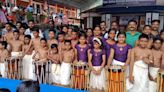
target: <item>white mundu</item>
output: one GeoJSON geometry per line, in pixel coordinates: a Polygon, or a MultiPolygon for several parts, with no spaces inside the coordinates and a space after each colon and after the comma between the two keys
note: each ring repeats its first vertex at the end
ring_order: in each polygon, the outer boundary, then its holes
{"type": "Polygon", "coordinates": [[[2,75],[2,77],[6,77],[5,68],[5,63],[2,63],[1,61],[0,66],[0,75],[2,75]]]}
{"type": "Polygon", "coordinates": [[[134,63],[133,71],[134,81],[133,87],[127,92],[149,92],[149,85],[148,70],[148,65],[141,60],[137,61],[134,63]]]}
{"type": "Polygon", "coordinates": [[[60,72],[60,76],[61,74],[60,79],[60,84],[65,85],[69,85],[70,81],[71,71],[71,64],[69,63],[62,62],[60,72]]]}
{"type": "MultiPolygon", "coordinates": [[[[153,79],[156,79],[158,75],[159,68],[153,67],[149,67],[149,71],[150,75],[153,79]]],[[[149,80],[149,92],[156,92],[157,90],[157,83],[154,81],[149,80]]]]}
{"type": "Polygon", "coordinates": [[[60,64],[52,64],[51,68],[52,74],[51,79],[52,77],[52,82],[55,83],[59,84],[60,82],[60,64]]]}

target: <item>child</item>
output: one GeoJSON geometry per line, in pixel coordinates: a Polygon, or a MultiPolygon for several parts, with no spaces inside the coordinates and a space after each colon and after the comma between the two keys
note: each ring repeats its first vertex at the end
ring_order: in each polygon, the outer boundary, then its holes
{"type": "Polygon", "coordinates": [[[0,75],[2,75],[2,77],[6,77],[5,72],[5,64],[4,63],[5,59],[9,57],[9,54],[7,48],[6,50],[7,44],[7,43],[3,41],[4,42],[0,41],[0,75]]]}
{"type": "Polygon", "coordinates": [[[74,50],[72,49],[72,45],[70,40],[65,40],[64,44],[65,46],[65,50],[61,52],[63,53],[60,55],[62,55],[61,58],[62,61],[61,66],[61,72],[60,75],[61,73],[60,79],[61,85],[67,86],[67,84],[68,86],[70,82],[71,68],[71,64],[74,60],[75,56],[74,50]]]}
{"type": "Polygon", "coordinates": [[[49,49],[50,48],[52,44],[58,44],[58,42],[55,38],[55,34],[54,30],[49,30],[49,34],[48,45],[49,49]]]}
{"type": "Polygon", "coordinates": [[[79,37],[79,45],[78,43],[75,47],[75,53],[76,61],[81,61],[86,64],[88,60],[88,56],[87,53],[88,55],[89,45],[87,45],[86,40],[86,35],[84,34],[80,34],[79,37]]]}
{"type": "Polygon", "coordinates": [[[161,50],[160,49],[162,44],[162,40],[159,38],[155,38],[153,42],[152,55],[153,53],[153,64],[150,65],[149,70],[150,75],[149,88],[149,92],[156,92],[157,91],[157,87],[156,89],[157,86],[157,82],[156,84],[157,81],[157,78],[158,72],[162,63],[162,56],[163,54],[161,50]]]}
{"type": "Polygon", "coordinates": [[[24,41],[24,35],[25,29],[22,25],[19,30],[20,36],[19,35],[19,40],[24,41]]]}
{"type": "Polygon", "coordinates": [[[148,41],[148,36],[144,34],[143,34],[139,36],[139,46],[138,46],[133,49],[132,48],[131,55],[130,70],[129,78],[130,82],[134,85],[133,86],[129,91],[130,92],[148,92],[149,86],[148,71],[148,65],[154,62],[152,60],[152,56],[151,49],[150,51],[147,47],[148,41]]]}
{"type": "Polygon", "coordinates": [[[124,66],[129,65],[130,59],[130,51],[132,47],[129,45],[125,43],[126,35],[124,32],[122,32],[118,33],[117,37],[118,39],[118,43],[114,45],[113,46],[113,50],[115,50],[110,53],[111,57],[112,57],[114,58],[109,58],[109,60],[108,65],[112,65],[110,64],[115,65],[119,65],[124,66]]]}
{"type": "Polygon", "coordinates": [[[24,40],[24,44],[22,50],[23,48],[23,60],[22,58],[23,64],[23,69],[22,73],[23,71],[22,75],[23,73],[23,78],[26,79],[34,79],[33,70],[33,66],[32,61],[33,63],[32,56],[33,48],[32,46],[26,54],[26,51],[29,47],[31,39],[31,36],[29,35],[25,35],[24,40]]]}
{"type": "Polygon", "coordinates": [[[106,59],[105,55],[105,51],[101,49],[102,43],[100,39],[98,38],[93,38],[93,49],[92,49],[88,51],[89,55],[89,60],[88,58],[89,66],[91,67],[90,82],[90,87],[96,89],[102,90],[105,89],[105,80],[106,82],[104,67],[106,59]]]}
{"type": "Polygon", "coordinates": [[[92,40],[91,40],[93,36],[93,32],[91,28],[88,28],[86,32],[87,36],[87,42],[89,45],[90,47],[91,45],[92,40]]]}
{"type": "Polygon", "coordinates": [[[9,44],[11,52],[11,56],[14,57],[18,57],[22,55],[22,49],[23,43],[20,39],[19,41],[19,31],[14,31],[13,34],[13,39],[9,41],[9,44]]]}
{"type": "Polygon", "coordinates": [[[64,43],[65,39],[64,36],[65,36],[64,32],[60,32],[58,35],[58,46],[59,54],[61,54],[64,49],[64,43]]]}
{"type": "Polygon", "coordinates": [[[106,55],[106,65],[107,63],[109,58],[111,54],[109,53],[114,49],[111,49],[115,43],[116,43],[114,39],[115,37],[116,31],[114,30],[109,30],[108,33],[108,37],[109,35],[108,39],[105,41],[105,45],[106,55]]]}
{"type": "Polygon", "coordinates": [[[76,31],[72,31],[72,35],[71,39],[72,47],[75,48],[75,46],[78,42],[78,32],[76,31]]]}
{"type": "Polygon", "coordinates": [[[40,41],[40,48],[37,49],[33,57],[34,60],[38,62],[47,62],[48,49],[47,44],[47,40],[45,38],[41,38],[40,41]],[[38,54],[38,58],[37,56],[38,54]]]}
{"type": "Polygon", "coordinates": [[[58,48],[57,44],[52,44],[50,49],[48,53],[47,59],[50,60],[51,60],[52,64],[51,68],[52,72],[52,82],[58,84],[60,83],[60,79],[59,81],[60,75],[60,56],[58,52],[58,48]]]}

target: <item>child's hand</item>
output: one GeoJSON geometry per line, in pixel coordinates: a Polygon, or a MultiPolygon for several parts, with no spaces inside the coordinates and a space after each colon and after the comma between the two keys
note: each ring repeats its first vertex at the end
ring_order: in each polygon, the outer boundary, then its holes
{"type": "Polygon", "coordinates": [[[134,76],[129,76],[129,80],[133,85],[134,83],[134,76]]]}

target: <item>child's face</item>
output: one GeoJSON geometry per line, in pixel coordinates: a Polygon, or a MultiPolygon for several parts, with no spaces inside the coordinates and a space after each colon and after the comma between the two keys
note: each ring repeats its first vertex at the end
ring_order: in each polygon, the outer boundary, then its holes
{"type": "Polygon", "coordinates": [[[94,31],[94,35],[96,36],[100,36],[101,32],[100,28],[98,27],[96,27],[94,31]]]}
{"type": "Polygon", "coordinates": [[[80,44],[85,44],[86,42],[86,38],[83,36],[82,35],[79,39],[80,44]]]}
{"type": "Polygon", "coordinates": [[[68,32],[68,31],[67,27],[63,27],[63,30],[62,31],[66,33],[68,32]]]}
{"type": "Polygon", "coordinates": [[[162,32],[160,36],[163,41],[164,41],[164,32],[162,32]]]}
{"type": "Polygon", "coordinates": [[[160,40],[156,40],[153,44],[153,47],[158,50],[159,49],[161,48],[162,42],[160,40]]]}
{"type": "Polygon", "coordinates": [[[93,44],[95,45],[93,45],[95,49],[96,49],[100,48],[100,44],[97,43],[99,42],[94,41],[93,44]]]}
{"type": "Polygon", "coordinates": [[[15,32],[13,34],[14,39],[19,39],[19,33],[15,32]]]}
{"type": "Polygon", "coordinates": [[[77,37],[77,33],[76,32],[72,32],[72,39],[76,39],[77,37]]]}
{"type": "Polygon", "coordinates": [[[148,39],[145,38],[141,38],[139,41],[139,43],[140,47],[145,48],[146,48],[148,43],[148,39]]]}
{"type": "Polygon", "coordinates": [[[71,35],[72,33],[72,29],[70,27],[68,30],[68,35],[71,35]]]}
{"type": "Polygon", "coordinates": [[[35,31],[33,31],[33,34],[35,38],[39,37],[39,33],[35,31]]]}
{"type": "Polygon", "coordinates": [[[64,40],[64,35],[58,35],[58,38],[59,42],[65,41],[64,40]]]}
{"type": "Polygon", "coordinates": [[[11,30],[11,26],[8,24],[5,25],[6,30],[10,31],[11,30]]]}
{"type": "Polygon", "coordinates": [[[41,47],[46,47],[47,45],[47,44],[45,40],[41,40],[40,44],[41,42],[41,47]]]}
{"type": "Polygon", "coordinates": [[[57,53],[57,48],[55,47],[51,49],[54,53],[57,53]]]}
{"type": "Polygon", "coordinates": [[[110,31],[109,34],[109,38],[114,39],[115,35],[115,31],[110,31]]]}
{"type": "Polygon", "coordinates": [[[30,27],[28,28],[33,28],[34,27],[34,23],[33,22],[29,22],[28,26],[30,27]]]}
{"type": "Polygon", "coordinates": [[[25,36],[24,42],[25,44],[29,44],[30,43],[30,39],[26,37],[25,36]]]}
{"type": "Polygon", "coordinates": [[[18,24],[17,22],[16,27],[18,30],[21,26],[21,24],[19,23],[18,24]]]}
{"type": "Polygon", "coordinates": [[[148,26],[144,28],[143,33],[144,33],[148,35],[151,33],[152,29],[148,26]]]}
{"type": "Polygon", "coordinates": [[[121,34],[118,36],[118,43],[125,43],[125,39],[126,39],[125,35],[121,34]]]}
{"type": "Polygon", "coordinates": [[[89,29],[87,31],[87,36],[89,37],[93,35],[92,31],[93,30],[89,29]]]}
{"type": "Polygon", "coordinates": [[[20,28],[19,31],[20,34],[24,34],[25,30],[24,28],[20,28]]]}
{"type": "Polygon", "coordinates": [[[56,36],[55,35],[53,31],[52,33],[50,30],[49,34],[49,38],[52,39],[56,36]]]}
{"type": "Polygon", "coordinates": [[[65,44],[65,49],[67,50],[71,49],[71,43],[67,42],[65,44]]]}

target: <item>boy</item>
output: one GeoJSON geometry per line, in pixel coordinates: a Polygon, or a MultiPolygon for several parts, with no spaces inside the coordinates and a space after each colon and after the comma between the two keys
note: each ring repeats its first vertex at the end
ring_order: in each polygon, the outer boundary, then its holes
{"type": "Polygon", "coordinates": [[[58,34],[58,46],[59,54],[61,54],[61,53],[64,49],[64,42],[65,40],[64,36],[65,36],[64,32],[62,32],[58,34]]]}
{"type": "Polygon", "coordinates": [[[65,85],[63,86],[69,85],[70,81],[71,69],[71,64],[74,60],[75,56],[74,50],[72,48],[71,41],[69,40],[65,40],[64,45],[65,45],[65,49],[62,53],[61,56],[62,54],[61,59],[62,63],[61,64],[61,74],[60,72],[61,76],[60,79],[61,85],[65,85]]]}
{"type": "Polygon", "coordinates": [[[13,57],[17,57],[21,56],[22,52],[22,49],[23,43],[20,39],[19,41],[19,31],[14,31],[13,34],[13,39],[9,41],[9,44],[12,58],[13,57]]]}
{"type": "Polygon", "coordinates": [[[71,36],[72,40],[71,38],[72,47],[75,48],[75,46],[78,42],[78,35],[77,31],[72,31],[72,38],[71,36]]]}
{"type": "Polygon", "coordinates": [[[33,72],[33,68],[32,65],[33,67],[32,62],[33,61],[32,58],[33,47],[32,46],[26,54],[26,51],[29,47],[31,39],[31,36],[29,35],[25,35],[24,40],[24,44],[22,49],[23,51],[22,50],[23,54],[23,61],[22,59],[23,63],[23,69],[22,73],[23,71],[22,75],[23,73],[23,78],[26,79],[33,79],[33,74],[32,76],[33,72]]]}
{"type": "Polygon", "coordinates": [[[6,29],[2,31],[2,34],[4,38],[4,40],[8,42],[13,39],[13,31],[12,24],[10,23],[6,23],[5,28],[6,29]]]}
{"type": "Polygon", "coordinates": [[[60,82],[59,78],[60,80],[60,56],[58,52],[58,48],[57,44],[52,44],[50,50],[49,50],[47,58],[52,62],[51,71],[52,69],[52,83],[54,83],[59,84],[60,82]]]}
{"type": "Polygon", "coordinates": [[[0,41],[0,75],[2,75],[2,77],[6,77],[5,72],[5,64],[4,63],[5,59],[9,57],[9,54],[7,50],[6,51],[7,43],[5,42],[0,41]]]}
{"type": "Polygon", "coordinates": [[[52,44],[58,44],[58,42],[55,38],[55,34],[54,30],[49,30],[49,34],[48,45],[49,49],[50,48],[52,44]]]}
{"type": "Polygon", "coordinates": [[[22,25],[19,30],[20,35],[19,38],[21,41],[24,41],[24,35],[25,29],[22,25]]]}
{"type": "Polygon", "coordinates": [[[46,62],[47,61],[48,49],[47,44],[47,40],[45,38],[41,38],[40,43],[40,48],[37,49],[33,57],[34,60],[40,62],[46,62]],[[37,56],[38,54],[38,58],[37,56]]]}
{"type": "Polygon", "coordinates": [[[139,36],[139,46],[136,47],[132,49],[131,54],[130,70],[129,78],[130,82],[134,85],[133,86],[129,91],[130,92],[148,92],[149,87],[148,70],[148,65],[154,62],[152,60],[152,55],[151,50],[147,49],[148,40],[148,36],[144,34],[143,34],[139,36]]]}
{"type": "Polygon", "coordinates": [[[149,92],[156,92],[157,90],[156,86],[157,88],[157,82],[156,84],[158,72],[160,68],[160,66],[162,62],[161,63],[162,59],[162,56],[163,54],[161,50],[160,49],[162,44],[162,40],[159,38],[155,38],[153,42],[152,55],[153,53],[153,63],[150,65],[149,70],[150,77],[149,86],[149,92]]]}

